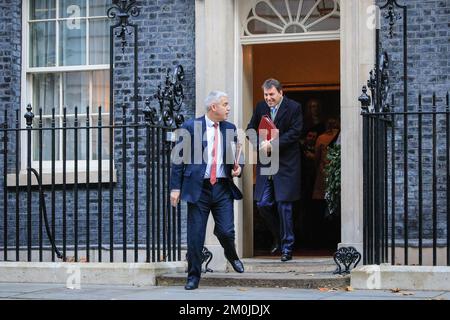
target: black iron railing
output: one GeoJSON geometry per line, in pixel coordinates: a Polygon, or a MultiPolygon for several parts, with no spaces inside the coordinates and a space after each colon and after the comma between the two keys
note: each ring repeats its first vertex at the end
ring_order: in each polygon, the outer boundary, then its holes
{"type": "Polygon", "coordinates": [[[164,84],[160,85],[155,97],[159,106],[151,107],[148,98],[141,113],[136,112],[134,118],[128,115],[126,103],[114,115],[122,121],[109,122],[109,113],[104,114],[100,106],[93,114],[89,107],[82,110],[75,106],[70,116],[65,107],[60,122],[53,107],[48,127],[43,125],[46,119],[39,108],[37,118],[29,104],[25,115],[26,127],[20,125],[19,110],[14,113],[14,122],[6,110],[4,114],[4,122],[0,128],[0,167],[4,173],[0,183],[2,226],[2,260],[55,261],[55,256],[66,261],[102,261],[109,252],[109,262],[120,260],[126,262],[131,256],[133,261],[168,261],[181,260],[181,218],[180,207],[174,209],[169,203],[170,154],[174,144],[173,131],[183,123],[184,119],[180,113],[184,97],[181,82],[184,78],[183,66],[179,66],[172,72],[169,68],[164,84]],[[108,131],[112,131],[107,142],[103,139],[108,131]],[[51,257],[44,257],[44,252],[51,252],[51,257]],[[19,254],[26,251],[26,258],[19,254]],[[98,251],[95,258],[92,250],[98,251]],[[114,172],[104,171],[107,167],[114,172]],[[122,259],[116,258],[122,252],[122,259]]]}
{"type": "MultiPolygon", "coordinates": [[[[439,99],[436,94],[425,98],[419,95],[415,110],[404,111],[392,111],[386,108],[378,111],[363,105],[364,189],[364,264],[389,262],[393,264],[415,264],[450,265],[450,116],[449,93],[439,99]],[[404,122],[408,123],[406,132],[404,122]],[[405,200],[405,189],[408,193],[405,200]]],[[[393,98],[390,107],[395,105],[393,98]]]]}
{"type": "MultiPolygon", "coordinates": [[[[140,13],[140,9],[136,4],[136,0],[113,0],[112,5],[107,11],[107,16],[114,22],[110,27],[110,101],[113,108],[110,108],[110,116],[109,121],[110,125],[109,136],[110,141],[114,138],[114,133],[112,127],[114,116],[115,97],[114,92],[114,81],[115,41],[117,38],[120,42],[121,52],[125,56],[125,49],[129,45],[128,38],[131,34],[134,41],[132,42],[133,54],[132,58],[133,74],[133,96],[130,98],[134,105],[133,116],[136,123],[138,120],[138,103],[139,99],[138,82],[138,66],[139,62],[138,37],[138,25],[130,21],[130,17],[137,17],[140,13]]],[[[135,152],[134,157],[134,188],[136,188],[138,183],[138,156],[135,152]]],[[[114,198],[114,189],[112,185],[112,163],[109,163],[110,181],[109,187],[110,193],[110,198],[114,198]]],[[[134,220],[137,221],[138,212],[137,209],[138,195],[134,193],[134,220]]],[[[121,218],[125,225],[127,220],[127,209],[124,207],[121,218]]],[[[127,120],[126,113],[123,111],[122,124],[126,126],[127,120]]],[[[127,134],[126,130],[122,130],[122,139],[126,142],[127,134]]],[[[122,229],[122,237],[127,239],[127,228],[122,229]]],[[[126,166],[122,163],[122,175],[126,177],[126,166]]],[[[123,260],[126,261],[128,256],[124,247],[123,252],[123,260]]],[[[122,202],[127,203],[127,195],[122,193],[122,202]]],[[[126,145],[122,144],[122,154],[126,154],[126,145]]],[[[137,244],[137,235],[135,230],[134,235],[135,247],[137,244]]],[[[136,137],[138,128],[134,126],[134,134],[136,137]]],[[[113,210],[114,203],[110,202],[110,211],[113,210]]],[[[137,149],[137,141],[135,138],[134,143],[134,148],[137,149]]],[[[113,153],[112,145],[108,152],[113,153]]],[[[110,229],[113,225],[113,221],[110,221],[110,229]]],[[[101,188],[101,182],[99,181],[99,188],[101,188]]],[[[123,183],[122,188],[127,188],[123,183]]],[[[137,225],[133,228],[137,231],[137,225]]],[[[136,261],[136,252],[134,258],[136,261]]],[[[125,108],[124,104],[121,105],[125,108]]]]}

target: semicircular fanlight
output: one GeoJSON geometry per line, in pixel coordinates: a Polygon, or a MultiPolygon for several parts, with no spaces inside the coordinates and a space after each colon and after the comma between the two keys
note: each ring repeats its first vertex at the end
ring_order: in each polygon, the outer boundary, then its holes
{"type": "Polygon", "coordinates": [[[334,31],[339,30],[340,24],[340,13],[339,0],[260,0],[255,2],[247,16],[244,26],[244,36],[251,36],[265,34],[276,34],[301,33],[323,31],[334,31]]]}

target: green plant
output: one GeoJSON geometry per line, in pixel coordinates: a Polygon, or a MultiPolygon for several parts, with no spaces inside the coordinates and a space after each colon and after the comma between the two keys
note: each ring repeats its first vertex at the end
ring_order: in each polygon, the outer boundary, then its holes
{"type": "Polygon", "coordinates": [[[328,211],[329,215],[334,216],[339,215],[340,211],[340,205],[341,177],[341,150],[339,144],[334,144],[328,147],[327,158],[329,162],[325,168],[326,179],[325,180],[326,185],[325,190],[325,199],[327,203],[328,207],[328,211]]]}

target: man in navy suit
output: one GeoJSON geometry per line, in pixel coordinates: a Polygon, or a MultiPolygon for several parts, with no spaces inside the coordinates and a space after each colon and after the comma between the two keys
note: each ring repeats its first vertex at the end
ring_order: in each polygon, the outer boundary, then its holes
{"type": "Polygon", "coordinates": [[[257,206],[259,211],[276,237],[278,232],[281,243],[281,261],[287,261],[292,259],[292,252],[294,243],[293,220],[293,202],[300,198],[300,178],[301,154],[299,144],[299,140],[302,128],[302,117],[301,106],[296,102],[284,96],[280,82],[274,79],[267,79],[263,85],[264,97],[265,101],[259,102],[248,125],[247,130],[252,129],[257,130],[262,117],[266,114],[272,118],[279,132],[271,141],[249,138],[253,144],[258,146],[259,150],[265,154],[278,154],[278,159],[272,157],[271,162],[278,161],[278,172],[271,174],[265,174],[263,169],[270,164],[261,164],[261,156],[258,157],[254,198],[257,202],[257,206]],[[275,147],[277,152],[273,152],[275,147]]]}
{"type": "Polygon", "coordinates": [[[214,232],[223,248],[225,256],[236,272],[244,272],[243,263],[239,260],[235,247],[235,234],[233,201],[242,199],[242,194],[233,182],[232,178],[240,176],[242,168],[239,164],[235,165],[233,152],[236,148],[237,138],[235,125],[226,121],[230,110],[227,94],[219,91],[212,91],[205,100],[206,114],[198,119],[187,121],[183,126],[184,136],[173,150],[180,150],[174,153],[181,160],[176,163],[172,158],[172,166],[170,187],[172,192],[170,196],[172,206],[176,206],[180,200],[186,201],[188,209],[187,230],[188,249],[187,253],[188,265],[188,277],[185,290],[197,289],[200,280],[202,259],[202,251],[204,244],[208,217],[211,210],[215,223],[214,232]],[[181,150],[176,148],[182,146],[181,150]]]}

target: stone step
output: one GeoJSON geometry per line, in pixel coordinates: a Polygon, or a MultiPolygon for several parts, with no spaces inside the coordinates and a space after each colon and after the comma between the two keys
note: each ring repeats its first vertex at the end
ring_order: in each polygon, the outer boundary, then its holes
{"type": "MultiPolygon", "coordinates": [[[[350,285],[350,276],[334,275],[330,273],[313,273],[309,274],[301,273],[253,273],[247,272],[240,274],[228,272],[224,273],[209,273],[203,274],[200,282],[200,286],[229,287],[242,287],[291,288],[316,289],[319,288],[343,288],[350,285]]],[[[186,274],[167,274],[156,277],[156,284],[159,286],[184,286],[186,282],[186,274]]]]}
{"type": "MultiPolygon", "coordinates": [[[[337,267],[333,259],[329,257],[295,257],[291,260],[286,262],[281,262],[279,257],[275,258],[256,258],[242,259],[246,272],[255,273],[311,273],[326,272],[331,273],[336,270],[337,267]]],[[[227,264],[227,272],[234,272],[230,264],[227,264]]]]}

